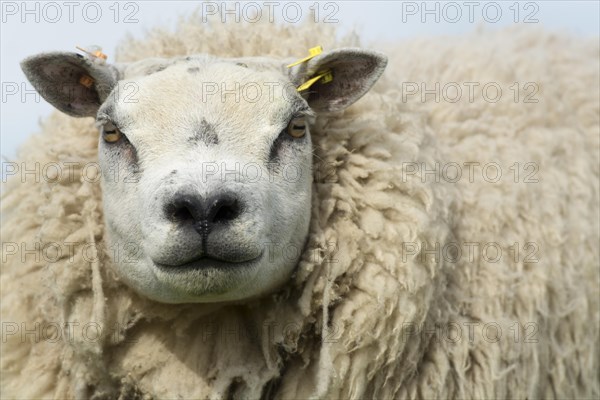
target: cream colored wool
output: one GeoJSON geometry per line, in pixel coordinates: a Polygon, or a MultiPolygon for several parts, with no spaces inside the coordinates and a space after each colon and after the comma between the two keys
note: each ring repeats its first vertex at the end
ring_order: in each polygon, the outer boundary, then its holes
{"type": "MultiPolygon", "coordinates": [[[[110,250],[104,247],[100,184],[65,175],[57,182],[12,179],[3,189],[2,241],[27,244],[76,242],[73,260],[65,257],[55,262],[2,254],[2,321],[48,328],[42,337],[2,334],[2,398],[261,398],[597,398],[599,394],[599,161],[599,42],[549,33],[542,30],[518,28],[479,32],[460,37],[417,39],[395,45],[387,71],[372,91],[344,112],[319,119],[312,131],[315,153],[315,177],[310,237],[301,261],[288,285],[270,297],[235,305],[214,304],[164,305],[141,298],[117,280],[111,269],[110,250]],[[416,95],[402,101],[402,82],[425,82],[428,89],[450,82],[497,82],[505,91],[497,103],[485,101],[479,93],[471,103],[465,91],[457,103],[416,95]],[[406,173],[414,161],[433,171],[436,163],[497,162],[505,176],[497,184],[481,180],[481,166],[474,168],[474,182],[469,182],[466,168],[458,183],[406,173]],[[407,254],[406,244],[423,242],[428,250],[454,243],[497,243],[504,253],[498,262],[487,262],[478,252],[472,262],[464,251],[457,261],[429,254],[407,254]],[[538,83],[537,103],[513,102],[512,83],[538,83]],[[524,183],[524,163],[536,162],[538,183],[524,183]],[[538,263],[524,263],[527,241],[536,243],[538,263]],[[62,330],[61,340],[48,340],[65,322],[76,328],[62,330]],[[515,184],[510,166],[520,162],[521,178],[515,184]],[[97,328],[82,334],[82,326],[101,327],[102,336],[94,341],[97,328]],[[521,251],[514,262],[514,242],[521,251]]],[[[130,40],[119,50],[118,61],[206,52],[222,56],[301,57],[308,48],[320,43],[327,49],[359,44],[353,36],[336,43],[330,27],[203,24],[196,16],[182,22],[176,32],[154,31],[143,41],[130,40]]],[[[97,133],[91,119],[74,119],[57,112],[44,122],[40,132],[21,149],[19,161],[44,163],[72,161],[81,166],[96,160],[97,133]]]]}

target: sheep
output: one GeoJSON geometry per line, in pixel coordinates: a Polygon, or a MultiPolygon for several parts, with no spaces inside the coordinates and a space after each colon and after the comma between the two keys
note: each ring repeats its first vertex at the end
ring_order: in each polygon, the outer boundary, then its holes
{"type": "MultiPolygon", "coordinates": [[[[74,116],[95,116],[97,121],[54,113],[19,153],[25,167],[37,162],[44,179],[10,179],[3,191],[2,258],[2,398],[577,398],[598,396],[598,220],[598,95],[588,88],[598,86],[598,43],[533,30],[511,29],[485,31],[444,41],[425,39],[399,44],[389,51],[389,67],[381,53],[363,49],[354,35],[336,40],[332,27],[253,25],[249,42],[247,26],[208,26],[191,17],[173,33],[153,31],[145,42],[132,40],[119,50],[119,64],[104,64],[62,53],[36,56],[23,63],[31,81],[56,108],[74,116]],[[272,169],[249,190],[234,179],[226,195],[207,201],[217,182],[189,170],[206,160],[263,165],[278,130],[289,136],[272,169]],[[270,102],[203,100],[195,89],[200,82],[276,83],[281,89],[270,102]],[[500,101],[463,96],[457,101],[421,98],[420,87],[431,90],[437,82],[492,82],[506,89],[500,101]],[[64,102],[65,93],[44,89],[44,65],[64,78],[74,71],[79,102],[64,102]],[[536,83],[538,103],[515,102],[508,88],[521,78],[536,83]],[[207,222],[232,248],[210,244],[186,254],[193,232],[206,238],[207,222]],[[317,82],[306,92],[289,91],[320,72],[332,71],[332,82],[317,82]],[[295,67],[286,67],[320,42],[327,51],[295,67]],[[270,240],[273,263],[264,262],[253,276],[253,261],[270,240]],[[242,272],[219,269],[219,261],[206,261],[206,253],[241,264],[242,272]],[[155,276],[137,255],[140,251],[166,265],[155,276]],[[346,97],[315,96],[343,84],[346,97]],[[286,165],[295,165],[299,174],[282,179],[286,165]],[[204,275],[194,273],[201,263],[215,269],[204,275]],[[238,245],[226,235],[239,224],[238,245]],[[257,248],[243,241],[252,236],[263,240],[257,248]],[[141,241],[149,237],[152,245],[164,245],[164,254],[141,241]],[[189,263],[191,272],[178,275],[177,267],[189,263]],[[165,223],[187,234],[166,233],[165,223]],[[511,179],[495,178],[490,165],[511,179]]],[[[521,82],[515,95],[531,95],[521,82]]]]}

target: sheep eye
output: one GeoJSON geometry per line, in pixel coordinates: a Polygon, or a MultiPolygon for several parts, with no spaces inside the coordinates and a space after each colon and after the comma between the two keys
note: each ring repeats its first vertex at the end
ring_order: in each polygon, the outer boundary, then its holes
{"type": "Polygon", "coordinates": [[[287,133],[291,136],[295,138],[299,138],[303,137],[306,133],[306,124],[304,118],[293,118],[288,125],[287,129],[287,133]]]}
{"type": "Polygon", "coordinates": [[[122,134],[119,130],[113,123],[109,122],[107,122],[102,128],[102,136],[105,142],[112,143],[114,143],[120,140],[122,136],[122,134]]]}

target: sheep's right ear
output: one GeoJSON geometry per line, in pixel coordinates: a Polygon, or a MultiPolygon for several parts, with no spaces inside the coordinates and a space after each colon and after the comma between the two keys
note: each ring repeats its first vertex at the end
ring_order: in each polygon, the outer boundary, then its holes
{"type": "Polygon", "coordinates": [[[374,51],[355,48],[343,48],[317,55],[306,62],[294,63],[290,71],[292,82],[299,86],[299,90],[306,84],[329,71],[330,80],[326,81],[322,79],[314,82],[302,91],[303,95],[312,109],[318,112],[336,112],[344,109],[355,102],[370,90],[382,74],[387,64],[387,58],[384,54],[374,51]]]}
{"type": "Polygon", "coordinates": [[[27,78],[42,97],[59,110],[75,117],[95,116],[99,107],[110,93],[118,80],[118,73],[116,68],[76,53],[58,52],[50,52],[29,57],[21,62],[21,67],[27,78]]]}

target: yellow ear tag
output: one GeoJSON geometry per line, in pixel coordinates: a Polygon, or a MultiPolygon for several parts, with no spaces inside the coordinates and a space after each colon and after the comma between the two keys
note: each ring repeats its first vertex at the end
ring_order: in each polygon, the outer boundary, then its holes
{"type": "Polygon", "coordinates": [[[303,91],[309,88],[318,81],[322,79],[321,83],[327,83],[332,81],[333,80],[333,76],[330,70],[321,73],[315,76],[307,81],[297,88],[297,92],[303,91]]]}
{"type": "Polygon", "coordinates": [[[291,64],[287,65],[287,68],[290,68],[296,65],[298,65],[307,61],[322,53],[323,52],[323,48],[321,46],[317,46],[309,49],[309,53],[310,55],[306,57],[291,64]]]}
{"type": "Polygon", "coordinates": [[[94,82],[94,79],[88,75],[82,75],[79,80],[79,83],[89,89],[90,88],[91,88],[94,82]]]}

